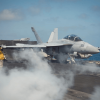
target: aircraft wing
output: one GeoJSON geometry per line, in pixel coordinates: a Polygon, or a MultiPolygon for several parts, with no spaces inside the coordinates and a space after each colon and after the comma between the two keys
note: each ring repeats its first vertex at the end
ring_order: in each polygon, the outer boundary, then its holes
{"type": "Polygon", "coordinates": [[[68,46],[72,46],[74,44],[66,44],[54,43],[49,43],[45,46],[49,47],[53,47],[56,46],[54,47],[59,46],[66,46],[64,45],[68,46]]]}
{"type": "Polygon", "coordinates": [[[63,46],[67,45],[65,46],[72,46],[74,44],[69,44],[55,43],[48,43],[44,44],[46,43],[42,44],[33,45],[25,44],[17,44],[14,46],[9,46],[3,45],[0,47],[5,48],[17,48],[15,49],[20,48],[38,48],[51,47],[63,46]]]}
{"type": "Polygon", "coordinates": [[[22,45],[10,46],[3,45],[0,47],[5,48],[38,48],[47,47],[44,45],[22,45]]]}

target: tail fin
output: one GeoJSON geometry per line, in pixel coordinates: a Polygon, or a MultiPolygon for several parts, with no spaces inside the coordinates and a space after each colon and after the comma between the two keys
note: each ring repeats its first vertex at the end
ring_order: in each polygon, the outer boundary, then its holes
{"type": "Polygon", "coordinates": [[[49,42],[53,41],[58,40],[58,28],[55,28],[53,32],[52,31],[48,41],[49,42]]]}
{"type": "Polygon", "coordinates": [[[54,31],[54,39],[57,40],[58,40],[58,28],[55,28],[54,31]]]}
{"type": "Polygon", "coordinates": [[[31,27],[31,28],[34,33],[37,40],[37,43],[44,43],[42,41],[35,30],[34,27],[31,27]]]}
{"type": "Polygon", "coordinates": [[[51,32],[51,34],[49,38],[48,42],[51,42],[52,41],[54,36],[54,32],[51,32]]]}

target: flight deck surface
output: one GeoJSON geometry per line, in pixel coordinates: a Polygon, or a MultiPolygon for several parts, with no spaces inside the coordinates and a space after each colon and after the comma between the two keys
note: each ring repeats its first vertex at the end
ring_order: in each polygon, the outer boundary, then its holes
{"type": "MultiPolygon", "coordinates": [[[[68,91],[64,97],[64,100],[70,99],[71,100],[85,100],[89,99],[94,91],[94,89],[96,86],[100,86],[100,75],[99,73],[95,73],[89,72],[91,73],[86,72],[88,73],[83,73],[75,72],[74,81],[74,85],[69,88],[68,91]]],[[[62,63],[61,65],[61,63],[53,62],[53,63],[51,62],[49,63],[48,63],[51,67],[53,71],[52,73],[58,77],[64,76],[64,72],[63,75],[61,72],[69,70],[73,70],[73,68],[74,68],[78,65],[73,64],[65,63],[67,64],[62,63]]],[[[25,63],[21,62],[10,61],[8,62],[5,61],[3,64],[4,67],[7,67],[6,73],[9,73],[9,70],[17,67],[17,68],[21,69],[19,68],[23,68],[23,70],[27,70],[27,66],[25,66],[25,63]]],[[[84,65],[85,61],[83,64],[85,67],[85,63],[84,65]]],[[[99,64],[98,67],[100,66],[99,64]]]]}

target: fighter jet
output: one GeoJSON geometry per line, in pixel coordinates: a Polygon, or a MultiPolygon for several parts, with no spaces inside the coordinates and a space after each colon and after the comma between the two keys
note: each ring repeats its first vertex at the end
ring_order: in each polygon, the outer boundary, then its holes
{"type": "Polygon", "coordinates": [[[61,54],[62,54],[68,58],[68,57],[71,58],[71,62],[74,62],[75,64],[75,58],[81,58],[81,59],[90,57],[93,54],[99,53],[99,51],[97,47],[95,47],[92,45],[86,42],[85,42],[79,37],[75,35],[70,35],[66,36],[62,39],[59,39],[58,41],[58,28],[55,28],[53,32],[51,34],[47,43],[43,43],[39,36],[33,27],[31,27],[31,28],[34,33],[37,40],[37,45],[21,44],[16,44],[16,46],[4,46],[3,44],[2,48],[30,48],[34,49],[35,48],[39,48],[41,50],[42,48],[43,52],[44,52],[52,58],[56,58],[58,61],[61,54]]]}

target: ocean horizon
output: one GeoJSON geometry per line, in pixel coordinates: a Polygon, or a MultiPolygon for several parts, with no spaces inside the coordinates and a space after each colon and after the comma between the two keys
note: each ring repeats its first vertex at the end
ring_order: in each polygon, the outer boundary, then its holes
{"type": "Polygon", "coordinates": [[[90,57],[86,59],[83,60],[85,60],[98,61],[100,61],[100,53],[96,54],[94,54],[90,57]]]}

